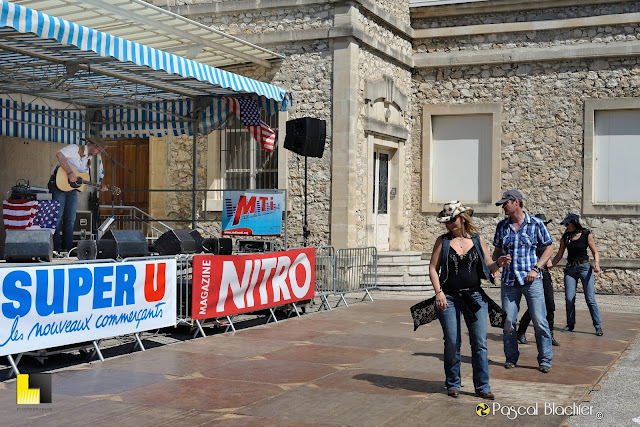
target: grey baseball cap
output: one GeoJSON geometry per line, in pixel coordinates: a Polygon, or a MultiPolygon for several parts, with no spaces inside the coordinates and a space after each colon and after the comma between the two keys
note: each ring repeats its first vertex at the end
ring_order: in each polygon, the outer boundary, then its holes
{"type": "Polygon", "coordinates": [[[501,199],[494,204],[497,206],[499,206],[509,200],[523,200],[522,194],[517,190],[513,189],[512,190],[508,190],[503,193],[501,199]]]}

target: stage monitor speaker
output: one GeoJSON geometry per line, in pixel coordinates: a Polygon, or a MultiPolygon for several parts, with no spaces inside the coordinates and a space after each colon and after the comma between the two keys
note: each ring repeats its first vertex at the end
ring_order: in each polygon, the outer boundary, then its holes
{"type": "Polygon", "coordinates": [[[146,256],[149,254],[147,241],[141,230],[108,230],[97,243],[97,259],[111,259],[131,257],[142,256],[146,256]]]}
{"type": "Polygon", "coordinates": [[[205,238],[202,243],[204,251],[215,255],[232,255],[232,238],[205,238]]]}
{"type": "Polygon", "coordinates": [[[7,229],[5,241],[5,260],[12,262],[27,262],[39,260],[50,262],[53,256],[53,236],[50,230],[29,230],[7,229]]]}
{"type": "Polygon", "coordinates": [[[198,230],[184,229],[178,230],[169,230],[159,237],[153,244],[154,249],[161,255],[192,254],[190,253],[202,252],[202,242],[203,240],[198,230]]]}
{"type": "Polygon", "coordinates": [[[82,211],[78,210],[76,213],[76,219],[74,225],[74,234],[87,235],[92,234],[92,215],[91,211],[82,211]]]}
{"type": "Polygon", "coordinates": [[[326,121],[314,118],[307,117],[299,119],[286,121],[286,135],[284,143],[284,148],[303,156],[321,158],[323,155],[326,136],[326,121]]]}
{"type": "Polygon", "coordinates": [[[97,258],[97,242],[94,240],[79,240],[77,247],[77,256],[79,260],[93,260],[97,258]]]}

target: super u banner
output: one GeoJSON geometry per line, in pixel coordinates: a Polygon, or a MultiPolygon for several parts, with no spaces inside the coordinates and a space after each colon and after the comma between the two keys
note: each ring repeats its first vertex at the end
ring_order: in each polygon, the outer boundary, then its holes
{"type": "Polygon", "coordinates": [[[266,254],[254,254],[227,256],[211,255],[194,255],[193,262],[192,319],[201,319],[219,317],[264,309],[313,298],[315,294],[315,248],[300,249],[266,254]]]}
{"type": "Polygon", "coordinates": [[[46,265],[42,267],[14,267],[0,268],[0,355],[7,355],[89,341],[175,325],[176,321],[176,259],[163,259],[120,263],[93,263],[70,265],[46,265]]]}
{"type": "Polygon", "coordinates": [[[268,236],[281,236],[282,225],[283,193],[277,192],[224,191],[223,196],[222,235],[268,236]]]}

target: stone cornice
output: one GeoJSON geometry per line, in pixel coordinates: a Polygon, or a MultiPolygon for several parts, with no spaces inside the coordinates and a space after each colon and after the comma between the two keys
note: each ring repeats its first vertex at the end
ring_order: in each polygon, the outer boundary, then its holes
{"type": "Polygon", "coordinates": [[[469,36],[489,34],[498,34],[522,32],[537,31],[543,31],[567,29],[590,27],[599,27],[632,24],[636,24],[640,22],[640,13],[631,13],[627,14],[617,14],[565,19],[537,21],[510,23],[487,24],[414,30],[414,36],[416,40],[427,38],[435,38],[469,36]]]}
{"type": "Polygon", "coordinates": [[[628,42],[594,43],[586,44],[566,45],[538,48],[493,49],[481,51],[462,51],[450,52],[418,53],[414,55],[414,67],[421,68],[454,67],[493,64],[551,61],[568,61],[578,59],[607,57],[631,57],[640,55],[640,41],[632,41],[628,42]]]}
{"type": "Polygon", "coordinates": [[[338,28],[324,29],[298,30],[266,33],[246,34],[239,37],[248,42],[263,46],[284,43],[307,41],[326,40],[350,37],[355,39],[388,58],[406,67],[413,68],[413,57],[404,54],[386,44],[381,42],[366,34],[361,30],[347,27],[336,27],[338,28]]]}
{"type": "Polygon", "coordinates": [[[405,127],[398,125],[386,123],[381,121],[366,117],[362,119],[364,131],[376,134],[382,135],[382,136],[395,138],[399,140],[405,141],[408,139],[409,133],[405,127]]]}
{"type": "MultiPolygon", "coordinates": [[[[323,1],[315,0],[245,0],[233,2],[217,3],[205,3],[189,5],[167,7],[166,0],[154,0],[155,5],[165,7],[172,12],[187,17],[193,18],[194,16],[241,12],[249,10],[262,10],[288,8],[304,6],[331,4],[337,7],[354,6],[359,10],[364,9],[378,22],[391,29],[405,39],[411,42],[413,35],[413,29],[398,19],[390,15],[374,2],[370,0],[327,0],[323,1]]],[[[258,45],[268,45],[304,41],[337,39],[347,37],[354,38],[364,45],[406,68],[413,68],[413,57],[402,53],[388,44],[384,43],[365,33],[351,23],[327,29],[294,30],[275,32],[264,32],[252,34],[238,34],[233,36],[258,45]]]]}
{"type": "Polygon", "coordinates": [[[438,18],[454,16],[525,11],[592,5],[596,5],[629,2],[638,0],[540,0],[533,2],[529,0],[494,0],[486,2],[454,4],[450,5],[416,7],[418,8],[411,8],[411,19],[422,19],[438,18]]]}
{"type": "Polygon", "coordinates": [[[216,3],[203,3],[187,5],[173,6],[167,5],[168,0],[154,0],[152,3],[158,6],[166,8],[172,12],[186,17],[190,17],[207,14],[217,14],[243,12],[249,10],[261,10],[278,9],[318,5],[331,4],[335,5],[352,3],[358,5],[365,10],[384,26],[392,28],[397,32],[401,33],[405,38],[410,39],[413,37],[413,30],[410,25],[391,15],[371,0],[253,0],[245,0],[232,2],[216,3]]]}

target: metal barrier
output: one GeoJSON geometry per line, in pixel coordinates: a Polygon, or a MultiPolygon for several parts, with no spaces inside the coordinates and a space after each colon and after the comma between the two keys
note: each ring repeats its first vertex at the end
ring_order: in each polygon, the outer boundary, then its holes
{"type": "Polygon", "coordinates": [[[333,247],[329,246],[316,247],[315,262],[315,295],[321,298],[322,303],[320,307],[325,306],[331,311],[331,307],[327,299],[327,295],[335,294],[334,278],[335,260],[335,251],[333,247]]]}
{"type": "MultiPolygon", "coordinates": [[[[337,307],[341,301],[348,307],[344,294],[351,292],[365,291],[364,300],[367,296],[372,302],[373,300],[368,290],[376,287],[377,267],[377,252],[375,247],[342,249],[337,251],[331,246],[321,246],[316,248],[315,265],[315,295],[321,298],[322,306],[332,309],[327,297],[329,295],[339,295],[340,299],[336,305],[337,307]]],[[[196,328],[194,338],[199,333],[204,337],[203,322],[192,318],[192,310],[197,308],[192,307],[192,290],[193,254],[175,255],[177,270],[176,268],[177,323],[186,324],[196,328]]],[[[235,330],[232,320],[227,316],[227,324],[222,323],[215,319],[219,324],[235,330]]]]}
{"type": "Polygon", "coordinates": [[[374,247],[366,247],[364,248],[351,248],[341,249],[336,252],[334,259],[334,293],[339,295],[345,306],[348,306],[344,294],[352,292],[365,291],[365,295],[363,300],[368,296],[371,301],[373,300],[368,290],[376,287],[377,273],[377,249],[374,247]]]}
{"type": "MultiPolygon", "coordinates": [[[[203,337],[207,337],[203,328],[204,320],[193,319],[192,314],[194,307],[192,307],[192,286],[193,260],[194,254],[182,254],[175,255],[176,261],[176,287],[177,308],[176,312],[177,324],[186,324],[193,328],[195,324],[196,331],[193,336],[194,338],[200,333],[203,337]]],[[[221,323],[217,318],[213,319],[217,323],[222,326],[226,326],[226,330],[232,329],[235,333],[236,330],[231,320],[230,316],[225,316],[228,322],[227,324],[221,323]]]]}

